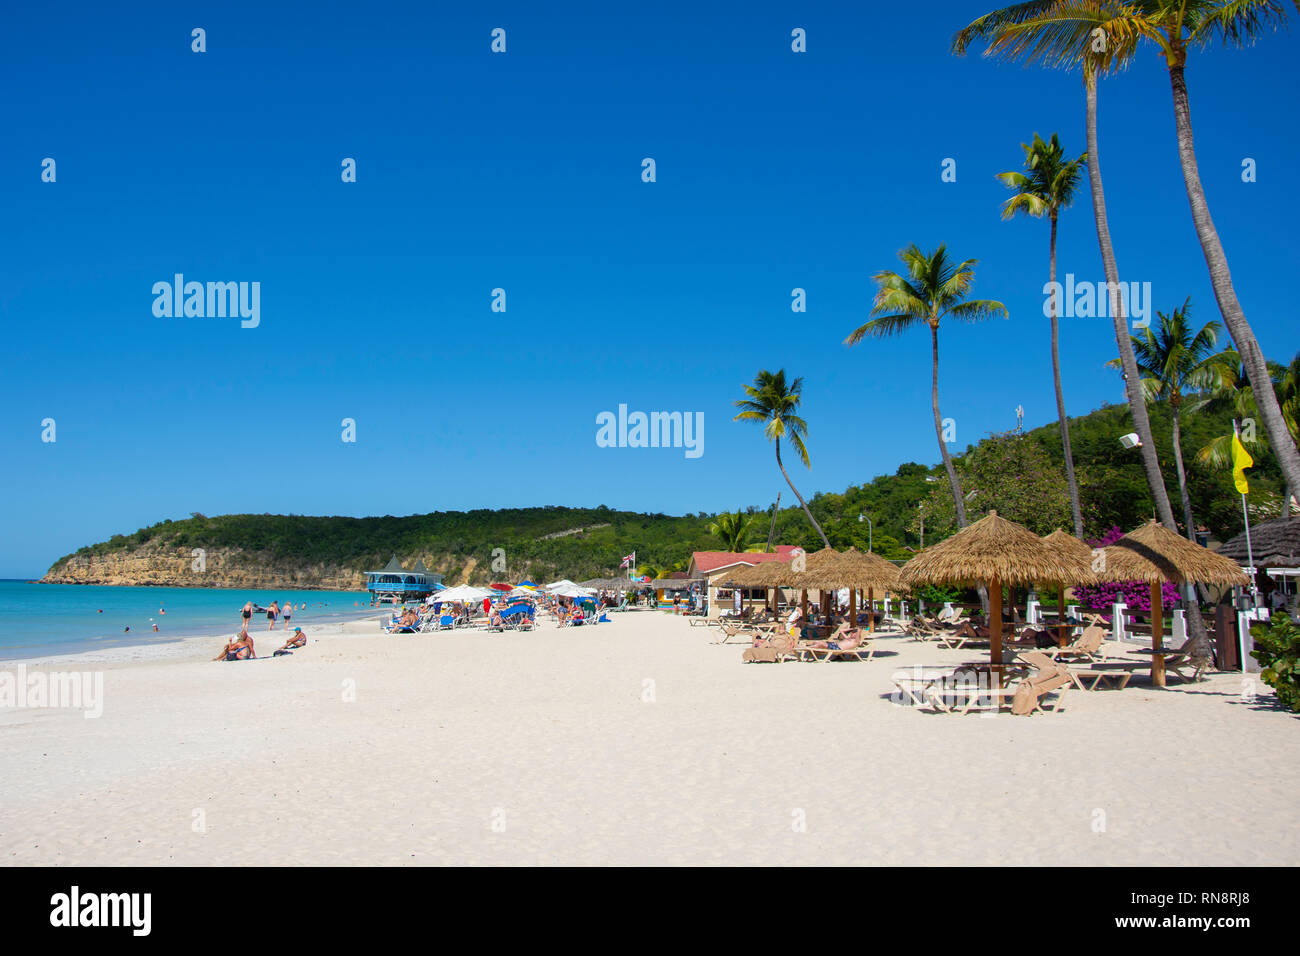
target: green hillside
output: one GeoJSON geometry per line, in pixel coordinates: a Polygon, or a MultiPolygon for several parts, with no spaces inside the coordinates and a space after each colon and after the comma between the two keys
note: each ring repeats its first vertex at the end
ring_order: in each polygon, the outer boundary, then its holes
{"type": "MultiPolygon", "coordinates": [[[[149,549],[232,549],[274,565],[316,565],[360,569],[381,567],[394,553],[410,564],[418,555],[453,581],[471,567],[470,581],[563,575],[576,579],[617,574],[622,557],[635,549],[639,564],[652,572],[684,568],[691,551],[721,547],[708,530],[714,515],[670,516],[598,508],[541,507],[362,518],[285,515],[231,515],[170,520],[84,548],[54,564],[52,573],[70,558],[104,558],[149,549]],[[493,571],[492,562],[504,552],[505,571],[493,571]]],[[[835,547],[868,546],[891,558],[907,558],[919,546],[922,516],[929,544],[953,532],[951,495],[941,468],[906,462],[893,474],[835,493],[817,493],[809,504],[835,547]]],[[[972,499],[968,507],[972,519],[992,508],[1042,534],[1070,524],[1058,430],[1054,424],[1020,434],[989,436],[954,459],[972,499]]],[[[1099,535],[1114,525],[1128,529],[1151,517],[1152,508],[1137,453],[1121,448],[1117,438],[1131,429],[1124,407],[1108,406],[1071,421],[1087,536],[1099,535]]],[[[1241,529],[1240,503],[1225,472],[1213,472],[1195,462],[1195,451],[1212,438],[1231,430],[1227,413],[1190,416],[1184,424],[1184,447],[1196,520],[1224,539],[1241,529]]],[[[1272,455],[1259,449],[1252,473],[1252,506],[1277,507],[1280,476],[1272,455]]],[[[777,514],[775,541],[815,548],[821,545],[800,509],[792,506],[777,514]]],[[[1180,516],[1167,410],[1153,406],[1152,419],[1176,513],[1180,516]]],[[[767,536],[771,508],[760,504],[746,509],[753,517],[749,541],[761,545],[767,536]]],[[[774,463],[770,475],[773,493],[784,487],[774,463]]]]}

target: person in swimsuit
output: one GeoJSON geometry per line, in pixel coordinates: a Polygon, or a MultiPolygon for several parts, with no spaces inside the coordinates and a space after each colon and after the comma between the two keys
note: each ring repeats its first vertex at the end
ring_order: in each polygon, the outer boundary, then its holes
{"type": "Polygon", "coordinates": [[[306,635],[300,627],[296,627],[286,642],[279,650],[286,650],[305,647],[307,643],[306,635]]]}
{"type": "Polygon", "coordinates": [[[241,612],[243,623],[243,631],[246,633],[250,622],[253,611],[253,607],[252,602],[246,602],[241,612]]]}
{"type": "Polygon", "coordinates": [[[284,630],[288,630],[294,607],[291,602],[286,602],[283,606],[282,616],[284,624],[284,630]]]}
{"type": "Polygon", "coordinates": [[[219,661],[234,661],[251,659],[256,657],[252,638],[245,631],[236,638],[226,644],[222,651],[214,660],[219,661]]]}
{"type": "Polygon", "coordinates": [[[268,609],[267,608],[266,615],[268,622],[268,631],[273,630],[278,612],[278,605],[274,600],[268,609]]]}
{"type": "Polygon", "coordinates": [[[838,650],[850,650],[858,647],[862,642],[861,630],[854,629],[846,632],[838,641],[818,641],[810,642],[807,646],[815,648],[838,650]]]}

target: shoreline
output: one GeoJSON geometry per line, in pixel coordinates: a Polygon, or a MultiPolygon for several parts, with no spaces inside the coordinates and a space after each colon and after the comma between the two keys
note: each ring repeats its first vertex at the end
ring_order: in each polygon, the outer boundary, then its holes
{"type": "MultiPolygon", "coordinates": [[[[124,663],[150,663],[168,660],[196,660],[194,649],[201,645],[214,647],[213,657],[220,642],[238,633],[238,625],[222,625],[210,632],[185,632],[151,641],[115,644],[109,647],[73,651],[63,650],[33,656],[13,657],[3,656],[8,648],[0,647],[0,671],[15,665],[34,666],[85,663],[119,664],[124,663]]],[[[366,614],[358,611],[354,617],[341,612],[338,620],[297,625],[310,637],[348,633],[347,625],[365,621],[373,617],[377,621],[382,612],[377,608],[368,608],[366,614]]],[[[261,640],[282,642],[293,629],[287,632],[278,626],[274,631],[249,629],[256,645],[261,640]]],[[[376,625],[376,633],[385,633],[376,625]]]]}

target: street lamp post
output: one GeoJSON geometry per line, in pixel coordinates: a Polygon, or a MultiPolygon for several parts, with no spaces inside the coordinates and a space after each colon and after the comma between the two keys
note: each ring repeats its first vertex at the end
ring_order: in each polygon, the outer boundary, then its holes
{"type": "Polygon", "coordinates": [[[868,524],[869,536],[869,552],[873,551],[873,524],[870,518],[860,512],[857,522],[861,523],[865,520],[868,524]]]}

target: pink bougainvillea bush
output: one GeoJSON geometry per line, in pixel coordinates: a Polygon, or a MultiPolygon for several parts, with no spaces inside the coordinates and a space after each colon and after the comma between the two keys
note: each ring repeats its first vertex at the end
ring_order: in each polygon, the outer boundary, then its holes
{"type": "MultiPolygon", "coordinates": [[[[1095,612],[1109,612],[1113,603],[1122,602],[1126,604],[1131,613],[1150,613],[1150,584],[1139,581],[1119,581],[1074,586],[1073,590],[1083,607],[1095,612]]],[[[1176,586],[1167,581],[1162,584],[1162,603],[1166,610],[1177,606],[1180,599],[1176,586]]],[[[1124,533],[1120,528],[1114,527],[1100,539],[1087,541],[1094,549],[1108,546],[1123,537],[1124,533]]],[[[1109,615],[1103,615],[1108,621],[1109,615]]]]}

